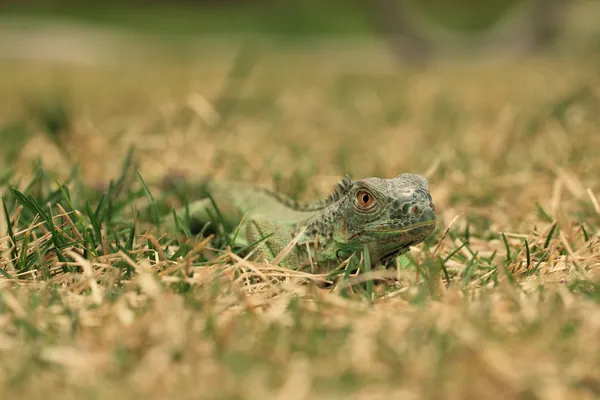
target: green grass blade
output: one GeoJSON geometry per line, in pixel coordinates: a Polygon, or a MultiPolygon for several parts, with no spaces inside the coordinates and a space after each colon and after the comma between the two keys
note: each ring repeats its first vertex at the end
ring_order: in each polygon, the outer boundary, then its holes
{"type": "Polygon", "coordinates": [[[556,229],[558,224],[554,222],[548,234],[544,243],[544,249],[547,249],[553,236],[554,232],[556,229]]]}
{"type": "Polygon", "coordinates": [[[150,202],[150,206],[152,211],[152,223],[160,228],[160,217],[157,206],[156,201],[145,181],[139,171],[136,171],[138,177],[143,187],[144,191],[150,202]]]}
{"type": "Polygon", "coordinates": [[[225,232],[225,239],[228,246],[232,247],[232,243],[231,238],[227,229],[227,225],[225,219],[222,214],[217,204],[214,199],[210,193],[207,193],[207,197],[208,197],[216,212],[219,220],[222,225],[225,232]]]}
{"type": "Polygon", "coordinates": [[[524,242],[526,253],[526,267],[528,271],[531,265],[531,258],[529,245],[527,240],[525,239],[524,238],[524,242]]]}
{"type": "Polygon", "coordinates": [[[553,222],[553,218],[547,213],[539,203],[540,202],[536,202],[536,207],[540,216],[548,222],[551,223],[553,222]]]}
{"type": "Polygon", "coordinates": [[[7,226],[7,232],[13,246],[11,253],[12,260],[16,263],[18,258],[17,246],[17,242],[13,231],[12,225],[10,221],[10,217],[6,203],[6,201],[4,197],[2,197],[3,209],[7,226]]]}
{"type": "Polygon", "coordinates": [[[506,252],[506,263],[508,264],[512,260],[511,255],[510,247],[506,237],[504,233],[502,233],[502,238],[505,246],[506,252]]]}
{"type": "MultiPolygon", "coordinates": [[[[365,272],[367,273],[371,273],[372,267],[369,250],[367,243],[363,247],[364,262],[365,272]]],[[[373,287],[374,283],[372,277],[366,281],[366,292],[368,301],[372,303],[373,297],[373,287]]]]}
{"type": "Polygon", "coordinates": [[[130,221],[130,226],[128,235],[127,240],[125,245],[125,249],[126,249],[128,253],[132,251],[134,247],[135,236],[136,230],[135,222],[133,220],[131,223],[130,221]]]}

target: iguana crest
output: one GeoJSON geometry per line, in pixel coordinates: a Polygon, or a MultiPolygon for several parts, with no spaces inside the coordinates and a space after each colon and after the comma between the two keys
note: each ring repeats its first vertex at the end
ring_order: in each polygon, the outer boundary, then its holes
{"type": "Polygon", "coordinates": [[[306,211],[308,212],[321,210],[338,201],[348,193],[352,186],[353,182],[350,176],[346,174],[342,180],[337,183],[332,193],[327,198],[310,202],[305,202],[297,201],[281,193],[276,192],[266,188],[264,188],[265,192],[266,192],[287,206],[298,211],[306,211]]]}

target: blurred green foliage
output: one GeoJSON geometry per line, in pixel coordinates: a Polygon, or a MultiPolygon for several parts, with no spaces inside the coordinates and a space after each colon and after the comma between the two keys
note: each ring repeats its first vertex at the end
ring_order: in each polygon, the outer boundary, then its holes
{"type": "MultiPolygon", "coordinates": [[[[331,0],[327,1],[311,0],[259,0],[247,1],[235,0],[209,1],[205,0],[145,1],[138,0],[93,2],[88,0],[31,0],[27,1],[14,1],[0,8],[0,16],[54,17],[74,19],[82,22],[121,27],[166,34],[201,34],[205,33],[228,34],[256,33],[294,35],[346,34],[361,35],[373,33],[375,28],[371,13],[375,0],[331,0]]],[[[507,8],[522,0],[489,0],[484,2],[472,0],[408,0],[411,9],[416,7],[424,15],[444,25],[462,29],[483,29],[500,17],[507,8]]],[[[383,0],[379,4],[386,4],[383,0]]]]}
{"type": "Polygon", "coordinates": [[[520,3],[525,2],[522,0],[490,0],[486,1],[474,0],[406,0],[412,9],[418,9],[419,12],[436,22],[451,28],[474,31],[484,29],[495,23],[499,19],[503,17],[507,11],[520,3]]]}

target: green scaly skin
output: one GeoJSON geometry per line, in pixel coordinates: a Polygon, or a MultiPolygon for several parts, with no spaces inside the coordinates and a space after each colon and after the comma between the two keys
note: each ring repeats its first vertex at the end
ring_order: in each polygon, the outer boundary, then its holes
{"type": "MultiPolygon", "coordinates": [[[[419,244],[435,230],[436,215],[426,179],[419,175],[405,173],[389,180],[373,177],[354,181],[347,175],[328,198],[308,203],[297,202],[286,196],[262,187],[230,182],[208,182],[205,189],[211,194],[230,232],[235,230],[246,213],[246,217],[239,228],[236,244],[243,247],[253,244],[254,256],[251,260],[272,262],[283,249],[304,230],[299,240],[279,265],[294,269],[302,268],[312,264],[330,271],[352,255],[358,255],[367,245],[372,265],[388,265],[398,256],[407,252],[411,246],[419,244]],[[315,237],[319,238],[315,253],[315,237]]],[[[197,234],[202,226],[214,220],[215,210],[210,200],[207,198],[189,203],[189,210],[192,232],[197,234]]],[[[172,218],[166,223],[172,231],[176,228],[172,218]]],[[[180,210],[176,213],[183,219],[184,211],[180,210]]]]}

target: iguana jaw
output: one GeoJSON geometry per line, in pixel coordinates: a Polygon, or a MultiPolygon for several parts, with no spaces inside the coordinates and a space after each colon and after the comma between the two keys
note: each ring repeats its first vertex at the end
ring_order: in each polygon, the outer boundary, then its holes
{"type": "Polygon", "coordinates": [[[349,239],[354,242],[368,243],[370,253],[372,262],[380,262],[387,266],[393,260],[399,255],[407,252],[411,247],[420,243],[426,238],[433,233],[436,225],[436,220],[416,223],[408,227],[396,228],[391,228],[388,226],[377,225],[371,228],[360,231],[353,235],[349,239]]]}
{"type": "Polygon", "coordinates": [[[408,227],[396,228],[391,228],[386,225],[377,225],[373,228],[364,230],[359,233],[374,233],[391,234],[395,234],[406,233],[420,228],[435,227],[437,221],[428,221],[424,222],[418,223],[412,225],[408,227]]]}
{"type": "Polygon", "coordinates": [[[426,236],[432,232],[437,222],[437,219],[432,208],[429,208],[424,211],[419,219],[413,223],[409,225],[400,220],[388,220],[364,226],[355,236],[366,234],[374,234],[379,237],[382,235],[409,239],[413,237],[426,236]]]}
{"type": "Polygon", "coordinates": [[[398,247],[405,247],[419,243],[433,232],[437,221],[429,221],[427,222],[418,223],[408,227],[398,228],[391,228],[383,226],[379,226],[369,229],[365,229],[357,232],[347,239],[350,241],[357,239],[365,243],[366,240],[375,242],[377,246],[386,247],[391,244],[398,247]],[[363,239],[358,239],[359,237],[363,237],[363,239]]]}
{"type": "Polygon", "coordinates": [[[419,220],[408,226],[400,221],[394,220],[387,220],[383,222],[365,225],[358,231],[348,237],[346,243],[350,242],[356,244],[361,243],[368,244],[372,261],[392,259],[397,255],[406,252],[411,247],[421,242],[427,237],[432,234],[435,228],[437,220],[433,210],[426,210],[419,220]]]}

